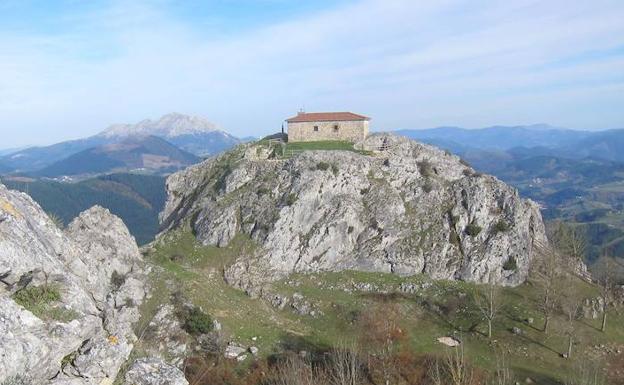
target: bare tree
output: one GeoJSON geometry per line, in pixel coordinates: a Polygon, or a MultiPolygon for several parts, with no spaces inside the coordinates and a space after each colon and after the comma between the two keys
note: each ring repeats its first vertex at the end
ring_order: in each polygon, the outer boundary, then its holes
{"type": "Polygon", "coordinates": [[[492,326],[494,321],[498,316],[502,306],[502,288],[496,285],[490,280],[487,284],[476,287],[473,294],[475,303],[482,317],[487,321],[488,327],[488,338],[492,338],[492,326]]]}
{"type": "Polygon", "coordinates": [[[594,273],[597,285],[599,289],[599,293],[602,303],[602,316],[601,330],[603,333],[606,329],[607,319],[607,315],[609,308],[613,308],[617,306],[618,302],[616,297],[620,276],[618,267],[616,261],[612,258],[606,255],[603,255],[596,264],[594,273]]]}
{"type": "Polygon", "coordinates": [[[554,247],[567,259],[578,262],[583,261],[586,253],[587,245],[587,237],[585,232],[582,228],[559,221],[557,221],[550,227],[549,238],[553,244],[554,247]]]}
{"type": "Polygon", "coordinates": [[[568,340],[567,352],[565,355],[566,358],[571,358],[573,345],[577,338],[577,331],[576,322],[583,299],[582,295],[574,281],[577,278],[573,276],[567,276],[565,285],[566,289],[565,294],[560,297],[560,305],[562,312],[566,317],[565,334],[568,340]]]}
{"type": "Polygon", "coordinates": [[[332,385],[357,385],[361,384],[363,377],[362,365],[359,354],[359,350],[355,344],[341,344],[341,347],[333,350],[331,355],[330,366],[328,372],[329,379],[332,385]]]}
{"type": "Polygon", "coordinates": [[[271,384],[274,385],[319,385],[328,384],[325,373],[319,369],[315,369],[309,361],[295,355],[289,355],[274,368],[271,384]]]}
{"type": "Polygon", "coordinates": [[[586,233],[580,227],[558,221],[549,228],[549,237],[552,246],[544,249],[547,256],[547,262],[540,268],[547,270],[552,269],[552,274],[545,274],[544,279],[558,278],[552,283],[556,290],[558,282],[562,282],[562,287],[566,288],[554,296],[558,298],[560,309],[565,317],[566,321],[564,332],[568,341],[567,352],[563,355],[569,359],[572,355],[572,349],[577,336],[576,320],[583,299],[577,281],[580,272],[586,273],[584,262],[587,245],[586,233]],[[560,264],[559,273],[554,266],[546,266],[552,262],[560,264]]]}
{"type": "Polygon", "coordinates": [[[472,367],[468,362],[464,353],[464,349],[463,344],[456,347],[446,349],[443,357],[433,360],[430,364],[428,371],[428,375],[429,379],[433,385],[469,385],[473,383],[474,377],[474,373],[472,367]]]}
{"type": "Polygon", "coordinates": [[[446,363],[450,379],[452,385],[467,385],[473,383],[473,372],[472,367],[467,360],[464,353],[464,345],[462,344],[455,348],[447,350],[446,363]]]}
{"type": "Polygon", "coordinates": [[[531,274],[533,281],[540,290],[538,301],[538,307],[544,318],[543,332],[548,334],[548,329],[551,318],[553,314],[557,309],[558,300],[560,293],[561,278],[563,274],[564,265],[563,260],[557,250],[553,247],[549,245],[538,245],[537,249],[538,253],[537,257],[532,266],[531,274]]]}
{"type": "Polygon", "coordinates": [[[378,361],[381,368],[381,374],[386,385],[393,383],[398,372],[394,358],[400,340],[405,337],[399,323],[401,316],[400,308],[395,304],[383,303],[375,306],[365,313],[360,321],[362,333],[361,338],[362,345],[366,347],[369,352],[372,352],[373,358],[378,361]]]}
{"type": "Polygon", "coordinates": [[[432,385],[445,385],[444,370],[442,365],[439,359],[433,359],[429,364],[427,375],[432,385]]]}
{"type": "Polygon", "coordinates": [[[605,375],[605,366],[603,362],[587,357],[579,357],[575,362],[568,374],[568,375],[564,382],[565,385],[603,385],[607,383],[605,375]]]}
{"type": "Polygon", "coordinates": [[[509,367],[509,357],[507,352],[503,349],[496,349],[494,353],[495,354],[496,364],[493,381],[491,381],[492,385],[510,385],[514,383],[513,378],[513,373],[509,367]]]}

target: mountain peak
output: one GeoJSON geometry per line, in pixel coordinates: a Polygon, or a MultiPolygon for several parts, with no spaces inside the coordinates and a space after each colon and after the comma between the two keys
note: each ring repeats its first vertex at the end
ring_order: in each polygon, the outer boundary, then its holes
{"type": "Polygon", "coordinates": [[[176,137],[184,135],[191,135],[202,134],[221,130],[215,124],[202,117],[186,115],[174,112],[165,115],[157,120],[146,119],[134,124],[117,124],[110,126],[98,135],[107,138],[140,135],[154,135],[167,138],[176,137]]]}

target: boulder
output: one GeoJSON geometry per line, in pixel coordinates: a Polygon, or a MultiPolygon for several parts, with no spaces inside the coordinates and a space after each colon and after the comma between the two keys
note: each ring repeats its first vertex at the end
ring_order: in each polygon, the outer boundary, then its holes
{"type": "Polygon", "coordinates": [[[451,347],[455,347],[460,345],[461,343],[460,341],[452,337],[446,336],[441,337],[437,338],[437,341],[442,344],[451,347]]]}
{"type": "Polygon", "coordinates": [[[152,357],[153,358],[145,358],[137,359],[126,373],[124,385],[187,385],[189,384],[185,377],[183,372],[175,366],[168,364],[161,359],[152,357]]]}
{"type": "Polygon", "coordinates": [[[226,348],[225,351],[224,356],[229,359],[236,359],[241,356],[242,356],[247,352],[247,348],[244,347],[240,345],[233,343],[229,343],[226,348]]]}

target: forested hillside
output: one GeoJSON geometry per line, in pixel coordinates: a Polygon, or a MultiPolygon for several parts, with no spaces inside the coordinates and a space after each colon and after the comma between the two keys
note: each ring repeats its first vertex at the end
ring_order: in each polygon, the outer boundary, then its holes
{"type": "Polygon", "coordinates": [[[110,174],[72,184],[46,180],[33,180],[22,178],[6,178],[1,181],[9,188],[26,192],[50,214],[58,217],[64,224],[68,223],[80,213],[94,205],[103,206],[122,219],[136,239],[138,244],[145,244],[152,240],[158,229],[158,214],[164,205],[165,198],[164,177],[147,175],[123,174],[110,174]]]}

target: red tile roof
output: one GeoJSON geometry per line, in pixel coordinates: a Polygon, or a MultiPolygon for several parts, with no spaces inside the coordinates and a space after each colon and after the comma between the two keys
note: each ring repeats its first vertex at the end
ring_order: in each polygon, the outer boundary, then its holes
{"type": "Polygon", "coordinates": [[[320,112],[316,113],[300,113],[296,116],[285,120],[289,123],[300,122],[332,121],[361,121],[370,120],[370,118],[365,116],[349,112],[320,112]]]}

